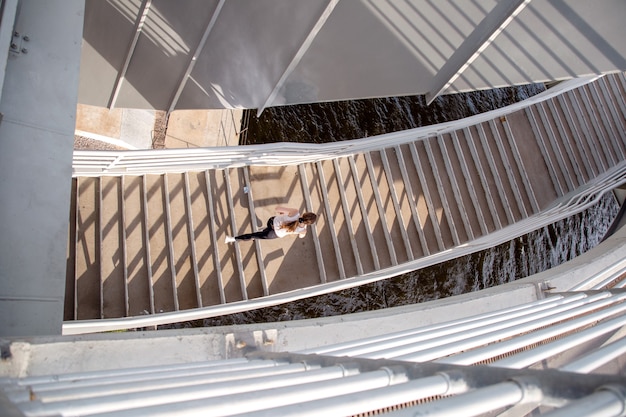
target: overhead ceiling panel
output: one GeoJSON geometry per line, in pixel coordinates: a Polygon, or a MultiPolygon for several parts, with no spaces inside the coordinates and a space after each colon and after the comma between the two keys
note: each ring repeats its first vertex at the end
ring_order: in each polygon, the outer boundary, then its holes
{"type": "Polygon", "coordinates": [[[582,75],[626,70],[626,45],[623,41],[626,4],[623,0],[588,1],[584,0],[512,0],[507,2],[492,0],[254,0],[87,0],[79,99],[81,103],[112,107],[151,108],[163,110],[225,108],[261,108],[280,105],[387,96],[426,94],[431,99],[441,94],[568,78],[582,75]]]}

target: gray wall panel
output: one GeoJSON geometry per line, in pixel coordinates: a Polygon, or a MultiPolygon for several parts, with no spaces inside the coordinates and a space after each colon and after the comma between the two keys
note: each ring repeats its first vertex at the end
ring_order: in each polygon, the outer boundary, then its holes
{"type": "Polygon", "coordinates": [[[194,52],[217,5],[217,1],[194,0],[186,2],[185,7],[181,7],[178,2],[153,0],[151,5],[149,14],[126,75],[126,79],[116,106],[121,107],[133,107],[133,103],[138,99],[137,91],[142,92],[144,100],[152,107],[162,109],[168,108],[173,93],[178,87],[194,52]]]}
{"type": "MultiPolygon", "coordinates": [[[[220,1],[181,0],[174,2],[153,0],[146,24],[133,55],[116,106],[165,109],[226,108],[260,108],[276,105],[387,96],[425,94],[430,98],[440,94],[570,78],[582,75],[626,70],[626,46],[623,42],[626,4],[623,0],[587,1],[546,0],[498,2],[494,0],[453,1],[413,0],[341,0],[335,5],[335,0],[236,0],[220,1]],[[216,7],[220,12],[191,71],[190,59],[204,33],[216,7]],[[328,19],[319,18],[330,10],[328,19]],[[190,79],[183,77],[188,68],[190,79]]],[[[106,105],[127,52],[135,19],[131,13],[140,9],[140,0],[113,0],[106,2],[87,0],[80,97],[81,103],[106,105]]]]}

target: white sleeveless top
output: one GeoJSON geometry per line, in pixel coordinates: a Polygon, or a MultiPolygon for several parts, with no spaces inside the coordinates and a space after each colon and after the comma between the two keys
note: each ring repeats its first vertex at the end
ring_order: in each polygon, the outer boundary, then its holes
{"type": "Polygon", "coordinates": [[[275,216],[273,224],[274,226],[274,230],[276,234],[279,238],[285,236],[289,234],[298,234],[304,232],[306,229],[306,225],[299,225],[294,232],[290,232],[283,228],[281,228],[282,225],[298,220],[300,216],[300,213],[296,213],[294,216],[280,215],[275,216]]]}

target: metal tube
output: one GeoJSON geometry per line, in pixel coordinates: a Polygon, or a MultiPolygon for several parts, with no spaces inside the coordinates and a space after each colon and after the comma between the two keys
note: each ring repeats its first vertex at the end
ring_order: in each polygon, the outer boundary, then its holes
{"type": "Polygon", "coordinates": [[[608,345],[604,346],[588,355],[582,357],[575,361],[571,362],[565,366],[561,367],[560,370],[569,372],[588,373],[596,369],[621,355],[626,354],[626,338],[622,338],[608,345]]]}
{"type": "Polygon", "coordinates": [[[383,369],[358,375],[346,377],[335,381],[323,381],[257,391],[241,394],[227,395],[221,397],[173,403],[156,406],[130,409],[111,413],[97,414],[101,417],[108,416],[122,417],[137,416],[174,416],[178,417],[204,415],[231,415],[287,405],[300,403],[307,400],[319,399],[379,388],[408,381],[405,373],[393,373],[388,367],[383,369]]]}
{"type": "Polygon", "coordinates": [[[603,300],[609,293],[603,293],[594,295],[579,301],[521,317],[475,328],[470,332],[460,332],[415,343],[375,352],[367,356],[371,358],[395,358],[400,360],[417,361],[427,361],[458,352],[465,349],[475,347],[533,330],[582,313],[589,310],[599,308],[608,302],[603,300]]]}
{"type": "Polygon", "coordinates": [[[507,406],[516,404],[523,400],[525,394],[519,384],[513,382],[505,382],[482,388],[452,397],[448,397],[438,401],[422,404],[415,407],[405,409],[394,413],[394,417],[424,416],[433,417],[454,417],[459,416],[468,417],[480,415],[507,406]]]}
{"type": "MultiPolygon", "coordinates": [[[[490,345],[467,352],[459,354],[449,358],[443,358],[437,362],[464,365],[471,364],[503,354],[570,331],[626,310],[626,305],[620,304],[589,314],[537,331],[529,331],[590,311],[602,307],[603,302],[590,304],[571,312],[566,316],[561,314],[533,323],[530,328],[517,326],[508,330],[506,334],[500,333],[501,338],[512,337],[513,338],[500,343],[490,345]]],[[[544,346],[509,357],[498,361],[496,366],[521,368],[521,362],[526,364],[533,363],[530,358],[540,354],[544,346]]],[[[466,343],[463,348],[485,344],[485,340],[475,340],[474,343],[466,343]]],[[[618,303],[626,297],[626,295],[611,297],[610,301],[618,303]]],[[[582,340],[580,331],[576,340],[582,340]]],[[[449,353],[462,352],[461,348],[449,353]]],[[[588,330],[597,331],[598,326],[588,330]]],[[[453,347],[446,347],[447,353],[453,347]]]]}
{"type": "Polygon", "coordinates": [[[110,377],[117,377],[127,375],[148,374],[146,373],[163,372],[173,370],[179,370],[205,368],[219,369],[219,367],[224,367],[221,369],[237,369],[237,367],[249,367],[249,363],[253,362],[260,364],[264,362],[277,364],[275,361],[259,360],[249,360],[245,358],[233,358],[235,359],[218,360],[214,361],[196,362],[139,367],[81,372],[69,373],[54,375],[46,375],[25,377],[19,379],[19,385],[31,385],[48,383],[52,382],[56,383],[66,381],[75,381],[91,379],[98,379],[110,377]]]}
{"type": "MultiPolygon", "coordinates": [[[[625,325],[626,323],[626,316],[622,316],[617,318],[581,331],[551,343],[544,345],[538,347],[498,361],[491,365],[497,366],[520,369],[576,346],[580,345],[601,335],[607,333],[625,325]]],[[[601,320],[596,313],[577,320],[576,320],[581,327],[586,324],[590,324],[597,320],[601,320]]],[[[572,326],[563,326],[570,323],[564,323],[555,327],[554,329],[544,329],[541,336],[547,336],[548,333],[555,333],[559,331],[565,331],[572,326]]],[[[621,306],[620,311],[626,309],[626,306],[621,306]]]]}
{"type": "Polygon", "coordinates": [[[528,314],[534,311],[539,311],[559,305],[568,303],[585,298],[584,293],[571,297],[560,296],[552,297],[519,306],[514,307],[451,321],[383,335],[307,350],[299,353],[306,353],[329,354],[335,356],[350,355],[352,356],[369,352],[385,346],[393,346],[392,341],[397,340],[403,340],[408,337],[426,334],[426,339],[439,335],[461,332],[471,328],[528,314]]]}
{"type": "Polygon", "coordinates": [[[586,289],[599,290],[603,289],[607,284],[611,282],[622,274],[626,268],[626,259],[622,259],[607,267],[583,281],[572,287],[569,291],[577,291],[586,289]]]}
{"type": "MultiPolygon", "coordinates": [[[[261,389],[265,389],[275,386],[284,386],[287,382],[293,384],[341,377],[357,373],[356,369],[348,370],[341,366],[335,366],[305,371],[302,367],[294,366],[289,369],[283,369],[275,373],[269,373],[261,372],[242,375],[236,379],[226,380],[221,379],[217,380],[213,374],[205,374],[156,379],[133,382],[65,388],[40,392],[36,388],[23,390],[40,401],[48,402],[72,400],[94,397],[102,397],[123,394],[125,399],[133,395],[144,396],[153,396],[162,390],[171,390],[182,389],[187,392],[197,391],[201,387],[212,390],[210,396],[261,389]]],[[[8,392],[6,397],[13,398],[13,392],[8,392]]]]}
{"type": "Polygon", "coordinates": [[[618,396],[614,392],[607,390],[601,390],[580,400],[575,401],[560,409],[545,414],[544,417],[615,417],[622,416],[625,408],[623,399],[618,396]]]}
{"type": "MultiPolygon", "coordinates": [[[[204,367],[200,366],[196,368],[173,369],[161,372],[157,371],[149,373],[133,374],[129,374],[112,377],[94,378],[79,380],[66,380],[58,383],[52,382],[39,385],[35,388],[40,392],[65,388],[110,384],[118,384],[126,382],[133,382],[138,383],[157,379],[181,377],[195,375],[206,375],[210,374],[214,376],[214,380],[228,380],[263,375],[270,375],[276,373],[282,373],[298,366],[302,368],[308,366],[303,364],[284,364],[278,365],[272,361],[254,361],[254,363],[240,364],[232,366],[220,367],[204,367]]],[[[30,385],[31,389],[35,389],[34,385],[30,385]]]]}
{"type": "Polygon", "coordinates": [[[24,404],[20,404],[20,409],[28,415],[47,415],[57,413],[61,415],[84,415],[96,413],[113,412],[136,408],[178,403],[204,399],[230,397],[238,393],[243,399],[251,393],[275,388],[288,387],[323,381],[331,384],[330,380],[342,378],[346,373],[342,366],[335,366],[304,373],[302,368],[293,368],[295,374],[266,376],[261,376],[253,378],[241,378],[227,382],[220,381],[216,382],[175,387],[169,386],[167,380],[163,388],[154,389],[150,380],[135,387],[141,391],[133,392],[122,392],[110,395],[98,391],[98,387],[90,392],[77,391],[75,396],[71,393],[71,389],[65,390],[59,398],[70,398],[60,400],[54,396],[40,396],[35,393],[37,400],[24,404]]]}
{"type": "MultiPolygon", "coordinates": [[[[324,415],[355,415],[404,403],[434,396],[451,394],[451,385],[449,379],[441,375],[437,375],[407,382],[407,383],[334,397],[300,403],[277,408],[260,410],[246,415],[250,417],[269,417],[273,416],[290,417],[316,417],[324,415]]],[[[454,393],[461,392],[458,388],[454,393]]]]}

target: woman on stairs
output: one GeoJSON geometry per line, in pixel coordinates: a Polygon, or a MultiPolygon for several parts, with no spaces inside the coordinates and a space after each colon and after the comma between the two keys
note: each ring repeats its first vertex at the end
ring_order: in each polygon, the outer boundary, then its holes
{"type": "Polygon", "coordinates": [[[317,219],[317,215],[310,212],[306,212],[301,215],[297,209],[278,206],[275,210],[277,215],[268,219],[266,228],[261,231],[257,232],[239,235],[234,237],[226,236],[225,243],[232,243],[239,240],[264,239],[270,239],[281,238],[290,234],[297,234],[301,238],[305,237],[307,229],[306,226],[314,223],[317,219]]]}

